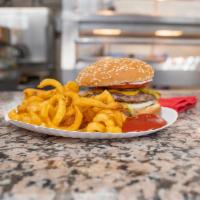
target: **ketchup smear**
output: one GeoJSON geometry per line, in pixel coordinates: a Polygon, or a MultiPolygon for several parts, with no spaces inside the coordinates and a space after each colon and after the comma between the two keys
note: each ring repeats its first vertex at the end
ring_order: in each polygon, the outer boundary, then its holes
{"type": "Polygon", "coordinates": [[[148,130],[160,128],[166,125],[168,123],[158,115],[152,114],[141,114],[133,117],[128,117],[125,121],[123,125],[122,130],[123,132],[138,131],[146,131],[148,130]]]}

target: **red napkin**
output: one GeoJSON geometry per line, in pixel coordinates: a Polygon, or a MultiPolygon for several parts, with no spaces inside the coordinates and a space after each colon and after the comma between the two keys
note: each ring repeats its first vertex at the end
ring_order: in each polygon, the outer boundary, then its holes
{"type": "Polygon", "coordinates": [[[161,106],[168,107],[169,107],[176,110],[178,112],[182,112],[190,108],[194,107],[197,102],[197,97],[195,96],[185,96],[181,97],[165,98],[161,98],[159,101],[161,105],[161,106]]]}

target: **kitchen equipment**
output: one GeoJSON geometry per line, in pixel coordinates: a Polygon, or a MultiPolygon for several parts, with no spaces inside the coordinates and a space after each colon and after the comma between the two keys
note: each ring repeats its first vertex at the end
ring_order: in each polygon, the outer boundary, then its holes
{"type": "Polygon", "coordinates": [[[79,20],[79,36],[76,40],[76,55],[77,63],[84,63],[89,64],[92,57],[95,61],[99,57],[109,56],[126,57],[138,58],[150,63],[155,68],[156,72],[154,83],[155,86],[164,87],[168,86],[185,87],[198,86],[200,83],[200,79],[194,77],[199,77],[199,60],[200,56],[199,52],[200,48],[199,46],[200,42],[200,25],[198,20],[192,19],[176,19],[172,17],[160,18],[161,17],[140,16],[126,15],[128,16],[116,15],[112,16],[100,16],[83,18],[79,20]],[[176,77],[181,75],[182,79],[180,80],[176,78],[176,77]],[[98,54],[94,53],[99,49],[98,54]],[[158,30],[164,30],[159,32],[158,30]],[[85,50],[90,48],[90,50],[85,50]]]}
{"type": "MultiPolygon", "coordinates": [[[[128,57],[141,59],[151,64],[155,70],[154,86],[163,88],[178,87],[200,87],[200,28],[200,16],[198,13],[198,1],[193,0],[190,7],[188,1],[173,1],[173,3],[155,3],[156,1],[126,1],[132,5],[125,14],[125,1],[116,0],[114,3],[116,10],[98,11],[94,14],[92,13],[76,14],[71,22],[75,24],[74,29],[70,29],[70,34],[63,31],[62,58],[62,65],[64,70],[63,79],[65,81],[71,76],[75,77],[79,70],[84,67],[102,57],[108,56],[121,57],[128,57]],[[66,59],[66,54],[70,51],[70,57],[66,59]],[[72,50],[67,49],[69,43],[72,50]],[[123,9],[120,9],[120,6],[123,2],[123,9]],[[168,12],[163,12],[165,7],[168,12]],[[187,14],[183,15],[185,11],[187,14]],[[192,7],[194,12],[192,12],[192,7]]],[[[67,30],[67,16],[69,16],[69,12],[64,12],[63,17],[63,30],[67,30]]]]}
{"type": "MultiPolygon", "coordinates": [[[[0,26],[7,28],[9,31],[9,43],[6,44],[6,49],[11,52],[12,47],[12,53],[16,58],[16,64],[18,67],[18,71],[21,82],[23,81],[24,85],[16,86],[20,89],[27,86],[26,83],[30,82],[31,86],[35,86],[39,80],[45,77],[53,74],[54,53],[53,50],[53,23],[51,19],[51,14],[49,8],[39,7],[30,8],[26,7],[20,8],[18,7],[13,8],[0,8],[0,26]]],[[[3,36],[5,41],[6,36],[3,36]]]]}
{"type": "Polygon", "coordinates": [[[17,59],[17,48],[11,45],[10,29],[4,27],[0,27],[0,90],[12,90],[16,89],[18,83],[18,79],[19,73],[17,69],[16,63],[17,59]]]}

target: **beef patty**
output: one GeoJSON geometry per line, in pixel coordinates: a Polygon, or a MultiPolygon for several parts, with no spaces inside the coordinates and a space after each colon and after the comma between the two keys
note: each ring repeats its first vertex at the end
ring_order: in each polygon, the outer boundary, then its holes
{"type": "MultiPolygon", "coordinates": [[[[114,99],[119,102],[132,103],[139,103],[155,100],[155,97],[153,95],[147,94],[140,92],[138,94],[134,95],[126,95],[115,92],[110,92],[114,99]]],[[[92,91],[86,95],[87,97],[94,96],[98,95],[100,93],[93,93],[92,91]]]]}
{"type": "Polygon", "coordinates": [[[154,96],[140,92],[140,93],[131,96],[117,93],[111,93],[114,99],[119,102],[134,103],[140,103],[150,101],[155,100],[154,96]]]}

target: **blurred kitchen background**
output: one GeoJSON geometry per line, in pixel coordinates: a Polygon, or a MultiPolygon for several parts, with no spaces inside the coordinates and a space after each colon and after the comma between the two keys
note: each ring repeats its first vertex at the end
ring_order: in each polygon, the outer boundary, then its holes
{"type": "Polygon", "coordinates": [[[156,72],[153,84],[154,87],[165,89],[176,88],[200,88],[200,0],[0,0],[0,90],[20,90],[26,87],[35,87],[40,80],[47,77],[52,77],[61,80],[63,83],[74,78],[79,70],[98,59],[105,56],[139,58],[149,63],[154,67],[156,72]]]}

